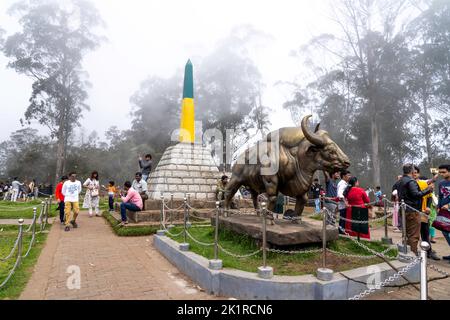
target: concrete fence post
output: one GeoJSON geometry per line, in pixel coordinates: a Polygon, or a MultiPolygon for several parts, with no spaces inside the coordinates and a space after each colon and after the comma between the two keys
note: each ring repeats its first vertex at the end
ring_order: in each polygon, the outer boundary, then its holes
{"type": "Polygon", "coordinates": [[[421,268],[420,277],[420,294],[421,300],[427,300],[428,294],[428,289],[427,268],[427,254],[430,249],[430,245],[428,242],[424,241],[420,244],[421,250],[421,257],[420,270],[421,268]]]}
{"type": "Polygon", "coordinates": [[[219,259],[218,255],[219,251],[218,244],[219,224],[220,206],[220,202],[218,201],[216,203],[215,222],[215,226],[214,247],[214,259],[209,261],[209,268],[213,270],[221,270],[223,266],[223,262],[219,259]]]}

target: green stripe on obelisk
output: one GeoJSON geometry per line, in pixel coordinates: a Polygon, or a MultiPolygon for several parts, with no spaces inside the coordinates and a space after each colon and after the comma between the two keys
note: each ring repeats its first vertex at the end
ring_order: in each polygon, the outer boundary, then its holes
{"type": "Polygon", "coordinates": [[[193,66],[190,60],[189,60],[186,65],[185,70],[184,86],[183,95],[183,99],[185,98],[189,98],[194,99],[194,95],[193,78],[193,66]]]}

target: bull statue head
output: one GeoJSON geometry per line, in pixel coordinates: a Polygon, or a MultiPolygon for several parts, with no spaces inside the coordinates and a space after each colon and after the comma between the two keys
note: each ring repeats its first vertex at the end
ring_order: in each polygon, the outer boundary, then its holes
{"type": "Polygon", "coordinates": [[[313,133],[309,128],[309,119],[313,116],[311,115],[302,118],[301,126],[304,136],[311,144],[307,152],[310,154],[320,167],[319,169],[331,172],[337,169],[347,169],[350,165],[350,161],[346,154],[339,147],[329,136],[328,132],[320,129],[320,122],[316,127],[315,131],[313,133]]]}

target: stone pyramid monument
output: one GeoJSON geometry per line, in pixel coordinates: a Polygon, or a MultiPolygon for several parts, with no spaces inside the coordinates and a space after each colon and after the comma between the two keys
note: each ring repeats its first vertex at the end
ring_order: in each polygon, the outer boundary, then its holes
{"type": "Polygon", "coordinates": [[[184,83],[182,113],[180,131],[180,143],[168,148],[163,155],[156,169],[150,176],[148,181],[149,187],[149,196],[150,200],[159,200],[162,195],[168,200],[173,193],[175,199],[184,199],[188,193],[191,199],[206,200],[215,200],[215,193],[217,182],[221,175],[211,155],[211,150],[196,141],[201,141],[201,130],[199,127],[200,135],[196,134],[199,139],[196,139],[193,74],[193,67],[190,59],[186,65],[184,83]]]}
{"type": "Polygon", "coordinates": [[[159,200],[162,195],[169,200],[172,193],[175,199],[183,199],[188,193],[192,199],[205,200],[215,200],[215,193],[217,182],[221,175],[211,155],[210,149],[202,146],[201,144],[180,143],[168,148],[163,155],[156,169],[151,175],[148,180],[149,186],[150,199],[159,200]]]}

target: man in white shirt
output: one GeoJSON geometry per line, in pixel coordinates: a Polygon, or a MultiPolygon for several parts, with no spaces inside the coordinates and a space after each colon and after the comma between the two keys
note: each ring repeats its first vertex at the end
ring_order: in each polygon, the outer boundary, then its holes
{"type": "Polygon", "coordinates": [[[76,174],[77,173],[73,172],[69,174],[69,180],[64,183],[62,189],[62,194],[64,195],[65,213],[65,232],[70,231],[70,224],[72,224],[73,228],[77,228],[76,219],[79,213],[79,195],[82,189],[81,181],[76,180],[76,174]],[[72,209],[73,211],[73,220],[72,217],[72,209]]]}
{"type": "Polygon", "coordinates": [[[24,184],[19,182],[17,177],[16,176],[13,180],[12,185],[12,193],[11,200],[12,202],[16,202],[18,198],[20,191],[20,187],[24,185],[24,184]]]}
{"type": "Polygon", "coordinates": [[[346,201],[344,196],[344,192],[348,185],[348,181],[349,181],[351,177],[351,173],[347,170],[342,170],[340,174],[341,176],[341,180],[338,184],[337,191],[337,195],[339,199],[338,208],[340,215],[339,226],[341,227],[339,230],[340,235],[345,233],[340,229],[345,229],[345,225],[346,211],[346,201]]]}
{"type": "Polygon", "coordinates": [[[143,208],[142,211],[146,210],[145,209],[145,201],[149,199],[148,192],[148,187],[147,183],[143,178],[143,174],[139,172],[135,174],[135,179],[132,184],[132,188],[138,192],[141,196],[143,204],[143,208]]]}

